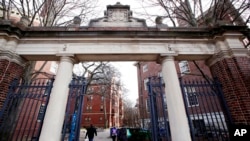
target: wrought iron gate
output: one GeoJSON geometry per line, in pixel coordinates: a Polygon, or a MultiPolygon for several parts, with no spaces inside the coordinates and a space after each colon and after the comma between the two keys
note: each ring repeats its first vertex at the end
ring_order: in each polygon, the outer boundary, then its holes
{"type": "MultiPolygon", "coordinates": [[[[229,141],[228,125],[232,122],[231,121],[230,115],[223,97],[222,89],[220,83],[216,79],[213,81],[186,81],[180,80],[180,83],[182,91],[186,112],[193,141],[229,141]]],[[[149,77],[149,80],[147,84],[149,93],[150,113],[151,123],[150,128],[152,137],[152,141],[156,141],[160,140],[165,141],[171,141],[167,114],[166,99],[164,92],[164,84],[161,77],[149,77]]],[[[168,91],[167,94],[172,92],[168,91]]]]}
{"type": "MultiPolygon", "coordinates": [[[[0,141],[24,140],[38,141],[40,134],[46,110],[54,80],[55,79],[37,79],[27,84],[21,80],[15,79],[10,86],[8,94],[3,107],[0,112],[0,141]]],[[[86,88],[86,83],[84,78],[73,78],[69,86],[70,89],[66,111],[64,125],[62,131],[62,140],[64,140],[66,133],[69,133],[69,141],[78,141],[79,139],[81,118],[82,112],[83,98],[83,94],[85,94],[86,88]]]]}
{"type": "Polygon", "coordinates": [[[228,109],[224,100],[221,85],[216,78],[212,81],[204,80],[195,80],[189,81],[180,80],[181,89],[182,89],[183,98],[189,123],[190,128],[193,141],[229,141],[229,136],[228,125],[230,125],[232,120],[228,109]]]}
{"type": "Polygon", "coordinates": [[[40,134],[43,121],[50,95],[51,90],[53,85],[54,79],[37,79],[29,83],[25,83],[21,80],[15,79],[10,86],[8,94],[3,106],[0,112],[0,137],[1,141],[20,140],[38,140],[40,134]]]}
{"type": "Polygon", "coordinates": [[[81,124],[82,114],[82,110],[84,98],[84,95],[86,91],[86,79],[82,77],[76,77],[78,78],[73,78],[69,86],[70,90],[69,89],[69,93],[66,111],[63,128],[62,133],[62,141],[64,141],[67,137],[69,141],[77,141],[79,140],[81,124]]]}
{"type": "Polygon", "coordinates": [[[161,77],[149,77],[148,80],[149,80],[147,84],[148,87],[150,108],[150,123],[151,135],[152,141],[157,141],[161,140],[162,141],[166,141],[166,140],[170,141],[169,123],[168,122],[167,112],[166,99],[164,91],[164,85],[161,77]]]}

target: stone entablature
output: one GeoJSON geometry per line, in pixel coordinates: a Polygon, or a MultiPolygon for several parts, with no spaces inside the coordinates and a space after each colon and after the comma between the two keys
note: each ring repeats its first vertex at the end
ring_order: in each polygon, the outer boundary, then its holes
{"type": "MultiPolygon", "coordinates": [[[[15,39],[17,43],[15,48],[10,49],[26,59],[35,61],[39,60],[58,61],[60,57],[66,55],[74,57],[78,61],[84,60],[85,61],[118,60],[122,61],[126,60],[141,61],[141,60],[148,61],[160,61],[161,56],[170,55],[174,55],[176,60],[196,60],[207,59],[215,54],[215,57],[224,51],[217,47],[219,42],[227,43],[231,44],[237,40],[237,44],[239,44],[241,40],[238,40],[247,29],[245,26],[224,26],[212,28],[168,28],[164,31],[153,27],[141,30],[134,28],[129,30],[113,28],[104,28],[100,31],[100,27],[93,27],[90,29],[87,27],[81,27],[76,31],[68,31],[66,27],[52,27],[48,28],[38,27],[24,27],[20,28],[12,25],[9,22],[1,21],[0,32],[0,37],[8,42],[15,39]],[[99,56],[98,59],[94,56],[99,56]]],[[[249,51],[240,44],[238,49],[230,49],[234,52],[242,56],[249,55],[249,51]]],[[[0,50],[7,48],[2,46],[0,50]]]]}

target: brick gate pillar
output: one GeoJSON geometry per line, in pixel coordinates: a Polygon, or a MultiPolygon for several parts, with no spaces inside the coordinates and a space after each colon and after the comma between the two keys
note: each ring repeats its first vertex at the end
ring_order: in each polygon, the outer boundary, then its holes
{"type": "Polygon", "coordinates": [[[69,85],[72,78],[73,68],[73,59],[69,57],[65,56],[61,57],[58,69],[53,86],[51,93],[50,98],[47,109],[45,115],[44,121],[39,141],[60,141],[61,139],[61,134],[64,120],[67,102],[69,90],[69,85]]]}
{"type": "Polygon", "coordinates": [[[190,131],[186,114],[183,100],[180,86],[174,61],[174,59],[172,56],[168,56],[163,59],[162,64],[162,73],[165,84],[166,100],[167,100],[168,114],[169,118],[171,135],[172,141],[191,141],[190,131]]]}
{"type": "Polygon", "coordinates": [[[216,42],[216,54],[211,58],[207,62],[210,67],[212,75],[215,77],[217,77],[222,84],[224,95],[229,111],[232,117],[232,124],[245,124],[250,125],[250,59],[249,50],[246,48],[244,46],[240,40],[241,34],[233,33],[227,33],[215,38],[216,42]]]}
{"type": "Polygon", "coordinates": [[[0,41],[0,109],[1,109],[3,105],[7,95],[10,83],[11,83],[14,78],[20,78],[22,75],[24,71],[25,62],[19,55],[15,54],[14,50],[15,50],[17,44],[15,39],[9,39],[1,38],[0,41]]]}

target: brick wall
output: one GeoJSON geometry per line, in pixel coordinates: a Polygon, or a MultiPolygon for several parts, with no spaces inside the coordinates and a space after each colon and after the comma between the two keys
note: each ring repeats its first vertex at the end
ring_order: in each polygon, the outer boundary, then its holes
{"type": "Polygon", "coordinates": [[[0,109],[1,109],[3,105],[6,98],[8,92],[8,88],[10,84],[14,78],[19,78],[23,73],[23,67],[13,62],[9,62],[8,60],[0,60],[0,109]]]}
{"type": "Polygon", "coordinates": [[[246,57],[239,57],[235,58],[226,58],[218,62],[211,66],[211,71],[213,75],[213,76],[218,77],[219,81],[222,83],[224,95],[226,101],[230,112],[232,116],[233,123],[236,124],[250,124],[250,93],[249,89],[250,73],[250,59],[246,57]]]}

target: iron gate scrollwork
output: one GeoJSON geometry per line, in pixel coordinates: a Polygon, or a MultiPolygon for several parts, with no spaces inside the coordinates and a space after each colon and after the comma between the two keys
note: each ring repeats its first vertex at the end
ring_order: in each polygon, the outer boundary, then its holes
{"type": "Polygon", "coordinates": [[[47,79],[49,78],[44,79],[40,78],[41,79],[36,79],[29,83],[25,83],[22,79],[14,79],[14,80],[9,87],[9,90],[3,106],[0,112],[0,137],[1,141],[18,140],[38,140],[41,130],[42,124],[43,126],[43,121],[50,95],[54,80],[55,79],[47,79]]]}
{"type": "Polygon", "coordinates": [[[64,141],[67,137],[68,139],[68,141],[78,141],[80,136],[80,132],[82,115],[82,110],[84,98],[84,94],[86,93],[86,79],[82,77],[76,77],[78,78],[73,78],[70,84],[69,85],[69,92],[68,99],[65,116],[64,123],[62,131],[62,141],[64,141]]]}

